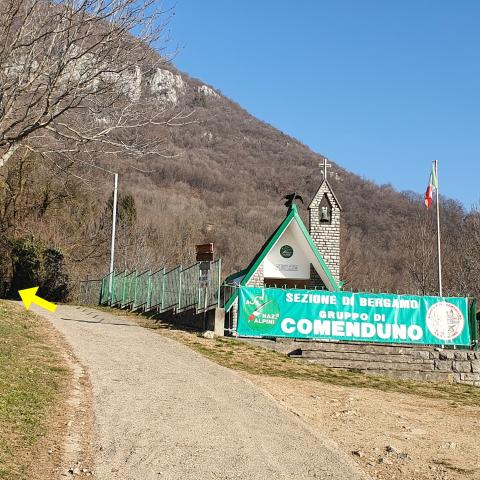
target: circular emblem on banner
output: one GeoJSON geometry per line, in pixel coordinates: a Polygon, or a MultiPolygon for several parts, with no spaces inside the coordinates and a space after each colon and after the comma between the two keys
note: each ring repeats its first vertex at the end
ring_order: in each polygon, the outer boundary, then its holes
{"type": "Polygon", "coordinates": [[[458,307],[448,302],[439,302],[430,307],[428,311],[426,321],[427,327],[432,334],[440,340],[449,341],[453,340],[461,334],[464,328],[465,322],[464,316],[458,307]]]}
{"type": "Polygon", "coordinates": [[[280,248],[280,255],[284,258],[288,258],[292,257],[293,253],[294,253],[293,248],[289,245],[285,245],[280,248]]]}

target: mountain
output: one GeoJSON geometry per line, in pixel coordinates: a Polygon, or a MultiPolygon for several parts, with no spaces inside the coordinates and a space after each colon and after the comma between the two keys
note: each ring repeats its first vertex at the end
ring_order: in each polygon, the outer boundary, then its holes
{"type": "MultiPolygon", "coordinates": [[[[243,268],[286,214],[282,196],[293,191],[299,192],[308,203],[322,180],[319,164],[324,158],[295,139],[257,119],[211,86],[180,72],[168,63],[147,73],[139,67],[126,82],[133,97],[147,99],[158,111],[178,115],[178,123],[140,130],[134,134],[162,138],[164,143],[163,155],[149,156],[134,164],[130,159],[101,157],[97,163],[119,173],[120,185],[116,269],[152,269],[193,262],[195,243],[215,242],[218,257],[223,259],[224,275],[243,268]]],[[[51,247],[61,253],[65,274],[75,286],[80,279],[101,277],[108,269],[112,177],[80,163],[58,170],[34,158],[23,158],[12,162],[3,169],[1,216],[10,226],[2,231],[2,250],[13,258],[26,249],[40,256],[51,247]],[[12,210],[11,191],[16,192],[14,214],[12,210]]],[[[432,210],[426,211],[420,196],[411,192],[398,192],[389,185],[378,185],[334,164],[329,179],[342,206],[342,276],[348,289],[379,290],[426,293],[435,291],[435,230],[432,210]]],[[[478,212],[464,212],[459,203],[449,199],[442,199],[442,218],[444,233],[445,283],[449,294],[475,293],[479,269],[478,212]]],[[[17,267],[5,260],[0,267],[7,282],[17,267]]],[[[300,207],[301,215],[307,220],[307,207],[300,207]]]]}
{"type": "MultiPolygon", "coordinates": [[[[183,112],[192,113],[191,123],[168,131],[168,149],[173,158],[153,159],[142,166],[152,173],[142,176],[128,168],[122,173],[124,186],[137,200],[140,216],[153,219],[160,225],[167,225],[172,237],[166,235],[161,243],[167,261],[192,258],[194,243],[213,241],[224,262],[225,274],[243,268],[285,215],[282,196],[293,191],[299,192],[309,201],[322,180],[319,164],[324,158],[298,141],[256,118],[214,89],[170,66],[154,76],[165,80],[159,84],[147,81],[143,94],[149,94],[162,104],[183,112]],[[176,245],[182,245],[181,250],[168,253],[173,237],[176,245]]],[[[420,195],[409,192],[399,193],[389,185],[379,186],[334,164],[329,179],[343,207],[343,224],[342,239],[343,263],[342,276],[350,288],[412,291],[419,289],[426,291],[435,290],[435,251],[435,236],[432,211],[426,212],[420,195]],[[413,266],[411,255],[420,244],[430,242],[429,252],[418,252],[419,258],[413,266]],[[425,273],[421,281],[415,280],[420,259],[425,273]]],[[[444,198],[443,223],[446,239],[456,239],[462,231],[467,216],[458,202],[444,198]]],[[[302,208],[303,216],[307,221],[307,209],[302,208]]]]}

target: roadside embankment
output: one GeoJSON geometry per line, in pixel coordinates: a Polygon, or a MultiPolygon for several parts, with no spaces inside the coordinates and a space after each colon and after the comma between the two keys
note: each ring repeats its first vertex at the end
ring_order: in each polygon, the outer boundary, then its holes
{"type": "Polygon", "coordinates": [[[51,480],[63,474],[67,476],[69,467],[64,463],[72,452],[66,452],[67,448],[72,446],[71,426],[75,408],[72,404],[72,390],[81,391],[75,383],[83,374],[76,375],[74,361],[57,331],[44,319],[11,302],[0,301],[0,480],[51,480]]]}

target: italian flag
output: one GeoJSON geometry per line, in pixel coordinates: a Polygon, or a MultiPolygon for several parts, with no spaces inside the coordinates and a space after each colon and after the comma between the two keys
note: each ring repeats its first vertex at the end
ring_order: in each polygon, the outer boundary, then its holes
{"type": "Polygon", "coordinates": [[[436,164],[432,163],[432,170],[430,174],[429,183],[426,190],[425,197],[424,202],[425,200],[425,205],[427,209],[431,206],[433,199],[433,194],[434,190],[438,189],[438,181],[437,174],[435,170],[435,165],[436,164]]]}

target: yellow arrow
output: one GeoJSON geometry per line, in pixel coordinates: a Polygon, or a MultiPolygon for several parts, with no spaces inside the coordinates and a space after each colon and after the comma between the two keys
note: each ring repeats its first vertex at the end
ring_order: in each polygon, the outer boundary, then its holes
{"type": "Polygon", "coordinates": [[[48,301],[37,296],[36,293],[39,287],[34,287],[26,289],[19,290],[19,294],[26,308],[28,311],[32,303],[36,304],[36,305],[45,309],[51,312],[55,312],[57,305],[48,301]]]}

